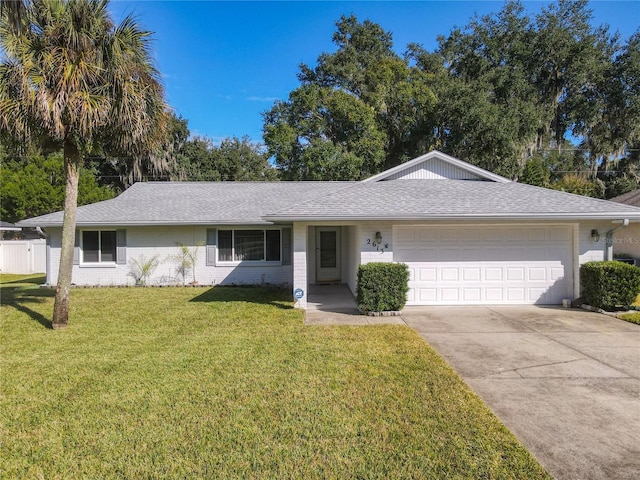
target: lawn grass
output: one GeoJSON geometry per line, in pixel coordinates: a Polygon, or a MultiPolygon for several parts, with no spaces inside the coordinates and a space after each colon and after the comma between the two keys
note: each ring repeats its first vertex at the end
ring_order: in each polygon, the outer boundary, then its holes
{"type": "Polygon", "coordinates": [[[253,288],[111,288],[73,290],[69,327],[55,331],[48,328],[54,292],[19,283],[6,283],[2,276],[0,367],[0,478],[385,478],[549,478],[542,468],[448,366],[411,328],[399,326],[329,327],[303,326],[303,312],[291,308],[290,292],[253,288]]]}
{"type": "Polygon", "coordinates": [[[619,319],[620,318],[626,321],[640,325],[640,312],[634,312],[632,313],[628,313],[620,315],[619,319]]]}
{"type": "MultiPolygon", "coordinates": [[[[619,318],[631,323],[639,324],[640,326],[640,312],[635,312],[631,313],[628,313],[620,315],[619,318]]],[[[640,307],[640,295],[638,295],[635,301],[632,305],[636,307],[640,307]]]]}

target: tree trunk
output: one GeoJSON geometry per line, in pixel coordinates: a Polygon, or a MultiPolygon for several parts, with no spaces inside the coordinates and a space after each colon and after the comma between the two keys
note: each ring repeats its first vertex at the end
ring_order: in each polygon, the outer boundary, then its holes
{"type": "Polygon", "coordinates": [[[73,261],[75,242],[76,218],[79,176],[82,162],[80,154],[76,146],[68,140],[64,141],[64,156],[65,176],[66,180],[61,252],[52,323],[53,329],[63,328],[67,326],[69,313],[69,300],[72,277],[73,261]]]}

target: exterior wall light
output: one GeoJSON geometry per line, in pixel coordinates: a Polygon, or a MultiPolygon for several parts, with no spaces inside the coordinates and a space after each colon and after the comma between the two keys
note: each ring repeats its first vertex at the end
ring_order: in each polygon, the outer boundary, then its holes
{"type": "Polygon", "coordinates": [[[382,236],[380,231],[377,231],[375,234],[375,242],[379,245],[381,244],[382,240],[382,236]]]}
{"type": "Polygon", "coordinates": [[[594,242],[598,242],[600,239],[600,235],[597,229],[592,229],[591,232],[591,237],[594,242]]]}

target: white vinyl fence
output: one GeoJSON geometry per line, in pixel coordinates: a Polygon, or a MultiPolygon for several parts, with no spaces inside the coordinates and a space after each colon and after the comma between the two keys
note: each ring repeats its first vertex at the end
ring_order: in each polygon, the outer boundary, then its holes
{"type": "Polygon", "coordinates": [[[0,241],[0,272],[4,273],[19,274],[46,273],[46,240],[41,239],[35,240],[4,240],[0,241]]]}

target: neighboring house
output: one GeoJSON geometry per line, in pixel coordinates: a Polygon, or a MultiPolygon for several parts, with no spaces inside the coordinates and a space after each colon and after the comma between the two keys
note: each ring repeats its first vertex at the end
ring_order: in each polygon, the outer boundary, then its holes
{"type": "Polygon", "coordinates": [[[22,228],[15,225],[11,223],[3,221],[0,221],[0,239],[1,241],[4,237],[4,232],[8,231],[13,232],[17,232],[22,230],[22,228]]]}
{"type": "MultiPolygon", "coordinates": [[[[640,259],[640,224],[630,224],[627,229],[622,229],[616,232],[613,237],[613,249],[615,255],[622,255],[640,259]]],[[[640,207],[640,190],[636,190],[613,198],[609,201],[637,207],[640,207]]]]}
{"type": "MultiPolygon", "coordinates": [[[[296,306],[306,308],[309,284],[344,283],[355,293],[358,264],[370,262],[403,262],[409,265],[411,274],[408,304],[557,304],[580,295],[579,265],[590,260],[603,260],[607,254],[606,235],[626,220],[640,221],[638,208],[514,182],[436,151],[432,152],[360,182],[293,182],[137,183],[114,199],[78,208],[77,239],[73,280],[74,284],[101,285],[131,284],[129,261],[156,255],[161,262],[150,283],[174,282],[177,270],[171,256],[177,254],[177,242],[196,248],[201,243],[195,274],[198,284],[283,284],[304,291],[296,306]]],[[[57,281],[63,214],[59,212],[19,222],[23,226],[44,226],[49,236],[47,279],[51,285],[57,281]]]]}

